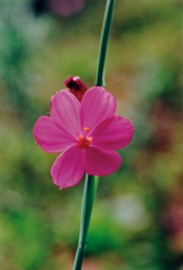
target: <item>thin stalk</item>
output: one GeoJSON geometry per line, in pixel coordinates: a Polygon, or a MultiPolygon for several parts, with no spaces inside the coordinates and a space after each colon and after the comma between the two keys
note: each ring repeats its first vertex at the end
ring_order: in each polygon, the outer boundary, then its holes
{"type": "Polygon", "coordinates": [[[101,35],[99,52],[97,69],[96,78],[96,85],[99,86],[104,86],[105,84],[105,71],[106,57],[109,40],[111,27],[112,23],[113,12],[115,3],[115,0],[108,0],[106,4],[106,5],[103,22],[102,30],[101,35]]]}
{"type": "Polygon", "coordinates": [[[82,204],[81,216],[80,231],[79,240],[76,254],[74,263],[73,270],[79,270],[81,269],[85,253],[86,245],[86,240],[89,226],[92,209],[94,198],[95,197],[97,181],[94,176],[90,176],[86,174],[83,193],[82,204]]]}
{"type": "MultiPolygon", "coordinates": [[[[86,248],[86,244],[88,229],[89,227],[92,210],[94,199],[96,193],[98,182],[98,177],[89,175],[86,174],[83,193],[82,203],[81,216],[80,229],[79,240],[73,267],[73,270],[81,270],[84,257],[86,248]]],[[[96,86],[104,86],[105,68],[105,62],[108,44],[112,20],[112,17],[115,0],[107,0],[106,5],[101,35],[98,61],[96,79],[96,86]]]]}

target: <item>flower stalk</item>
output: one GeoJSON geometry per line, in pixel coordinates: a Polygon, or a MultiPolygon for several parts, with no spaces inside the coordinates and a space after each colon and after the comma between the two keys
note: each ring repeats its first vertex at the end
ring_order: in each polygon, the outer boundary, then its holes
{"type": "Polygon", "coordinates": [[[96,85],[99,86],[104,86],[105,84],[105,69],[106,57],[109,40],[111,27],[112,23],[112,19],[115,2],[115,0],[107,0],[106,5],[104,16],[102,29],[101,34],[100,44],[99,51],[98,62],[96,76],[96,85]]]}
{"type": "MultiPolygon", "coordinates": [[[[81,270],[86,248],[86,243],[88,230],[92,211],[93,204],[96,192],[98,183],[98,177],[86,174],[84,186],[82,202],[81,217],[80,229],[79,240],[73,267],[73,270],[81,270]]],[[[112,17],[114,8],[115,0],[107,0],[106,5],[104,16],[100,42],[97,68],[96,79],[96,86],[104,86],[105,82],[105,68],[107,49],[109,41],[110,32],[112,21],[112,17]]]]}
{"type": "Polygon", "coordinates": [[[78,245],[74,263],[73,270],[79,270],[81,269],[85,253],[87,236],[90,220],[92,209],[94,199],[96,191],[97,185],[97,181],[96,177],[92,176],[86,174],[84,186],[82,202],[81,219],[80,228],[80,232],[78,245]]]}

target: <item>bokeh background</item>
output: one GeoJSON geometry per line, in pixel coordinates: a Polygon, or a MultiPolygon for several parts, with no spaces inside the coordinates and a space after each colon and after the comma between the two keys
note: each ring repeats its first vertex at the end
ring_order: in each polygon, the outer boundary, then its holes
{"type": "MultiPolygon", "coordinates": [[[[182,70],[182,14],[183,4],[181,0],[117,0],[107,59],[106,78],[106,87],[118,100],[118,112],[131,120],[135,126],[134,142],[120,152],[123,157],[123,165],[115,174],[101,179],[94,206],[85,261],[83,270],[183,270],[183,166],[182,121],[183,97],[182,87],[183,83],[182,70]]],[[[78,75],[90,86],[94,85],[100,33],[105,5],[105,1],[89,0],[0,0],[0,270],[71,270],[78,239],[81,201],[83,185],[83,180],[78,186],[61,191],[51,182],[49,172],[56,155],[45,154],[36,144],[32,135],[32,128],[36,120],[40,115],[49,113],[49,100],[54,93],[63,87],[64,81],[69,75],[78,75]]]]}

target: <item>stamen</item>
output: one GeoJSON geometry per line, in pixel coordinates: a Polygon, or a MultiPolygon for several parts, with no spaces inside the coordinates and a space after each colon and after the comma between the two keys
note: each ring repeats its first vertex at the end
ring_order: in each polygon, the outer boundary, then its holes
{"type": "Polygon", "coordinates": [[[79,135],[77,139],[80,141],[83,140],[83,135],[79,135]]]}
{"type": "Polygon", "coordinates": [[[86,135],[86,137],[82,135],[80,135],[76,138],[80,147],[85,149],[86,148],[90,145],[93,139],[93,137],[92,136],[88,137],[86,135]]]}
{"type": "Polygon", "coordinates": [[[83,130],[89,132],[91,130],[87,127],[84,127],[83,130]]]}
{"type": "Polygon", "coordinates": [[[92,135],[91,137],[88,137],[86,138],[89,143],[91,143],[93,139],[92,135]]]}

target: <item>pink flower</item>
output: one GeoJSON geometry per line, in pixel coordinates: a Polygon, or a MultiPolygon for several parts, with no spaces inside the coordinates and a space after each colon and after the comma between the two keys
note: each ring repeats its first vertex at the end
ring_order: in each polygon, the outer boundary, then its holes
{"type": "Polygon", "coordinates": [[[68,17],[78,13],[84,8],[86,0],[48,0],[48,5],[51,11],[57,15],[61,15],[65,17],[68,17]]]}
{"type": "Polygon", "coordinates": [[[51,97],[51,103],[50,116],[41,116],[35,124],[33,132],[36,141],[43,150],[50,153],[62,152],[55,161],[51,169],[51,175],[54,183],[62,189],[79,183],[85,173],[92,175],[102,176],[110,174],[117,170],[121,164],[122,160],[120,155],[114,151],[122,148],[128,145],[132,139],[133,131],[133,126],[130,121],[120,116],[115,116],[116,106],[116,101],[114,97],[102,87],[95,86],[87,90],[82,99],[81,104],[73,94],[66,90],[62,90],[51,97]]]}

